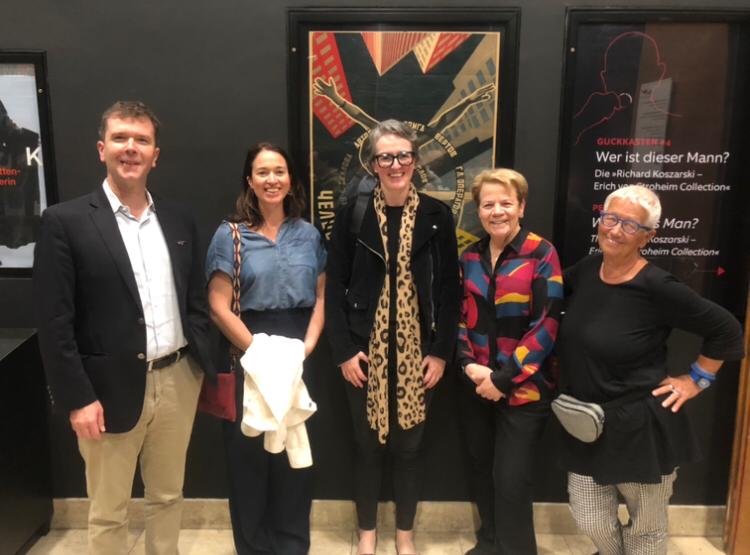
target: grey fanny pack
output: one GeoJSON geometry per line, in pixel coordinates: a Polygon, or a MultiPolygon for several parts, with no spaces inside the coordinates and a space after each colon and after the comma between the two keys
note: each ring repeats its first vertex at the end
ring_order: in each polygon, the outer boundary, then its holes
{"type": "Polygon", "coordinates": [[[551,409],[567,433],[579,440],[586,443],[591,443],[597,440],[603,432],[606,418],[606,411],[636,400],[644,399],[650,395],[650,391],[637,391],[603,404],[582,401],[572,396],[565,394],[560,394],[551,404],[551,409]]]}

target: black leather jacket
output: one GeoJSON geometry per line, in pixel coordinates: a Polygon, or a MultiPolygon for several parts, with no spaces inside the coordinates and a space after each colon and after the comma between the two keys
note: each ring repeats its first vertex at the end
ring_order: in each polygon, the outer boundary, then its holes
{"type": "MultiPolygon", "coordinates": [[[[379,232],[373,201],[370,196],[360,222],[356,222],[356,203],[350,203],[338,211],[330,242],[326,275],[326,296],[325,300],[326,328],[335,363],[340,365],[360,351],[367,353],[369,336],[374,320],[376,304],[386,276],[386,270],[382,239],[379,232]]],[[[421,193],[417,211],[412,248],[412,272],[418,295],[423,355],[432,355],[447,361],[452,357],[456,339],[461,297],[459,278],[457,245],[454,222],[449,208],[443,203],[421,193]]]]}

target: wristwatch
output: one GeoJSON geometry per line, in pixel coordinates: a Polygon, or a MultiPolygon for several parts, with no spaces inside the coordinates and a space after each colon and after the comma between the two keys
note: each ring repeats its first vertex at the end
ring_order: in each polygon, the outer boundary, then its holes
{"type": "Polygon", "coordinates": [[[707,379],[706,378],[695,375],[691,372],[690,374],[692,379],[693,379],[698,386],[702,389],[706,389],[711,386],[712,382],[707,379]]]}
{"type": "Polygon", "coordinates": [[[691,364],[689,375],[692,379],[702,390],[704,390],[711,386],[716,379],[716,375],[708,372],[699,367],[697,363],[691,364]]]}

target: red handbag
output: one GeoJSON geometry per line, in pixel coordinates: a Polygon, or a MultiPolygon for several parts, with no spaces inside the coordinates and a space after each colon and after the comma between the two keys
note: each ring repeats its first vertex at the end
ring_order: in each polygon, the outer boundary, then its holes
{"type": "Polygon", "coordinates": [[[236,373],[233,367],[229,372],[221,372],[217,373],[215,382],[205,379],[203,383],[198,402],[198,409],[202,412],[233,422],[236,421],[236,373]]]}
{"type": "MultiPolygon", "coordinates": [[[[228,421],[235,422],[237,417],[236,398],[236,373],[239,366],[239,352],[234,346],[230,346],[230,367],[228,372],[218,372],[214,382],[204,379],[198,402],[198,410],[228,421]]],[[[232,234],[233,245],[234,249],[233,288],[232,310],[238,317],[240,314],[240,295],[241,239],[238,223],[229,223],[232,234]]]]}

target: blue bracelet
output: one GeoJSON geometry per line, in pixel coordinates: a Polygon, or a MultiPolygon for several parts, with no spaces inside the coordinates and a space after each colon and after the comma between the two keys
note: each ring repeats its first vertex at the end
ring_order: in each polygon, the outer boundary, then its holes
{"type": "Polygon", "coordinates": [[[708,372],[704,370],[699,366],[697,362],[693,362],[690,366],[690,373],[692,378],[697,382],[696,376],[707,380],[712,383],[716,381],[716,374],[708,372]]]}

